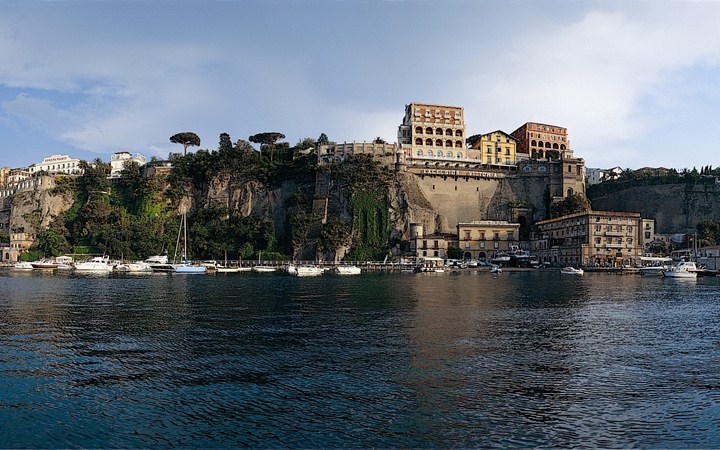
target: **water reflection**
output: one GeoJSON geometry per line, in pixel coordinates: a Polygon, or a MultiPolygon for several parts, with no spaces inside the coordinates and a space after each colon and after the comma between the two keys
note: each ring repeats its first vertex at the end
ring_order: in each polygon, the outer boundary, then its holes
{"type": "Polygon", "coordinates": [[[655,278],[597,275],[565,277],[549,272],[504,273],[494,279],[489,273],[465,271],[447,274],[332,276],[304,279],[278,275],[102,277],[0,272],[0,393],[0,442],[9,447],[123,447],[214,446],[306,447],[629,446],[718,446],[720,332],[719,279],[674,284],[655,278]]]}

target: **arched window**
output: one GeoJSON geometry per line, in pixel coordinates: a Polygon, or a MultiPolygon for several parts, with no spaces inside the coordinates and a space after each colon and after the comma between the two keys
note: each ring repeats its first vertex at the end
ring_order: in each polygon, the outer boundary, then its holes
{"type": "Polygon", "coordinates": [[[457,158],[463,158],[463,156],[462,152],[457,152],[456,155],[457,158]]]}
{"type": "Polygon", "coordinates": [[[451,151],[448,151],[445,156],[448,158],[452,158],[453,155],[451,151]]]}
{"type": "Polygon", "coordinates": [[[434,145],[432,143],[432,139],[428,139],[430,138],[426,139],[425,144],[426,146],[430,146],[434,145]]]}
{"type": "Polygon", "coordinates": [[[534,147],[538,146],[537,145],[537,141],[536,140],[532,140],[531,142],[531,146],[534,147]]]}
{"type": "Polygon", "coordinates": [[[455,136],[458,137],[462,137],[463,135],[462,130],[459,129],[455,131],[455,136]]]}
{"type": "Polygon", "coordinates": [[[421,138],[416,138],[415,143],[417,145],[422,145],[423,142],[421,138]]]}
{"type": "Polygon", "coordinates": [[[443,134],[443,130],[441,128],[437,128],[435,131],[435,134],[439,136],[442,136],[443,134]]]}
{"type": "Polygon", "coordinates": [[[559,148],[557,143],[554,143],[553,145],[553,149],[557,149],[559,148]]]}
{"type": "Polygon", "coordinates": [[[546,142],[545,144],[545,148],[549,148],[547,149],[551,148],[551,146],[550,142],[546,142]]]}
{"type": "Polygon", "coordinates": [[[462,141],[458,140],[457,142],[456,140],[455,147],[458,148],[462,148],[463,146],[463,145],[462,141]]]}
{"type": "Polygon", "coordinates": [[[448,136],[453,136],[453,132],[452,129],[449,128],[445,130],[445,135],[448,136]]]}
{"type": "Polygon", "coordinates": [[[445,146],[448,147],[453,147],[453,144],[451,140],[446,140],[445,142],[445,146]]]}
{"type": "Polygon", "coordinates": [[[438,150],[437,152],[437,156],[440,157],[444,156],[443,155],[443,154],[442,150],[438,150]]]}
{"type": "Polygon", "coordinates": [[[572,197],[574,193],[573,189],[571,188],[570,187],[567,191],[567,197],[572,197]]]}
{"type": "Polygon", "coordinates": [[[433,134],[433,132],[432,128],[428,127],[427,127],[425,131],[426,134],[431,135],[433,134]]]}
{"type": "Polygon", "coordinates": [[[561,150],[565,150],[566,148],[567,147],[563,144],[561,144],[560,148],[561,150]]]}
{"type": "Polygon", "coordinates": [[[441,139],[437,139],[435,143],[436,146],[442,147],[443,143],[441,139]]]}
{"type": "Polygon", "coordinates": [[[415,132],[417,134],[422,134],[423,132],[423,131],[422,127],[416,127],[415,132]]]}
{"type": "Polygon", "coordinates": [[[423,151],[422,150],[418,150],[416,154],[419,157],[425,156],[423,154],[423,151]]]}

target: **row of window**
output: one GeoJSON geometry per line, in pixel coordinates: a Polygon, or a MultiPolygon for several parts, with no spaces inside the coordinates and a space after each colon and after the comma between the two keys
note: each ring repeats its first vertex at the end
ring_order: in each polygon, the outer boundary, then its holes
{"type": "MultiPolygon", "coordinates": [[[[492,232],[492,240],[500,240],[500,232],[492,232]]],[[[464,240],[471,240],[471,231],[464,231],[464,240]]],[[[480,231],[479,236],[477,240],[486,240],[486,234],[484,231],[480,231]]],[[[507,232],[507,236],[506,240],[510,240],[510,241],[514,240],[514,232],[507,232]]]]}
{"type": "Polygon", "coordinates": [[[415,133],[418,134],[436,135],[443,136],[441,135],[450,136],[462,137],[463,133],[462,130],[458,129],[454,131],[450,128],[444,130],[441,128],[437,128],[434,130],[430,126],[424,129],[421,127],[415,127],[415,133]]]}
{"type": "MultiPolygon", "coordinates": [[[[532,134],[534,133],[528,133],[528,137],[531,138],[544,139],[548,139],[548,135],[542,135],[538,133],[532,134]]],[[[552,135],[550,136],[551,140],[558,140],[563,142],[567,141],[565,137],[556,136],[552,135]]]]}
{"type": "MultiPolygon", "coordinates": [[[[443,115],[439,110],[435,110],[433,115],[430,110],[426,110],[424,114],[425,117],[434,117],[438,118],[442,117],[447,118],[451,118],[451,114],[449,111],[445,111],[443,115]]],[[[422,116],[420,108],[415,108],[415,116],[422,116]]],[[[455,119],[459,119],[461,116],[459,111],[456,111],[453,116],[455,119]]]]}
{"type": "Polygon", "coordinates": [[[565,145],[559,145],[556,143],[551,144],[550,142],[537,141],[533,140],[532,142],[531,140],[531,147],[536,147],[549,149],[564,150],[566,149],[565,145]]]}
{"type": "MultiPolygon", "coordinates": [[[[421,146],[423,145],[427,146],[448,147],[453,147],[453,142],[450,140],[446,140],[444,143],[440,138],[434,141],[428,138],[424,140],[424,142],[422,138],[417,138],[415,141],[415,145],[421,146]]],[[[462,141],[455,141],[454,146],[456,148],[463,148],[463,144],[462,141]]]]}

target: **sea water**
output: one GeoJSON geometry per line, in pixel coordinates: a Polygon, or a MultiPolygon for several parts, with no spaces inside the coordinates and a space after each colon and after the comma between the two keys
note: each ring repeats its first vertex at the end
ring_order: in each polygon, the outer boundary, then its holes
{"type": "Polygon", "coordinates": [[[310,278],[248,273],[205,275],[85,275],[57,272],[0,270],[0,447],[69,448],[126,447],[493,447],[720,447],[720,279],[672,280],[634,275],[591,274],[568,276],[555,271],[507,272],[494,276],[486,271],[466,270],[442,274],[369,273],[353,277],[326,275],[310,278]]]}

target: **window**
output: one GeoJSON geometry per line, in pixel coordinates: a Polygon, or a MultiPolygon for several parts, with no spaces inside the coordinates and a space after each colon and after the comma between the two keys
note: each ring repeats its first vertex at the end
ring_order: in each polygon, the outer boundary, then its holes
{"type": "Polygon", "coordinates": [[[464,232],[465,234],[465,240],[470,240],[470,231],[466,231],[464,232]]]}

